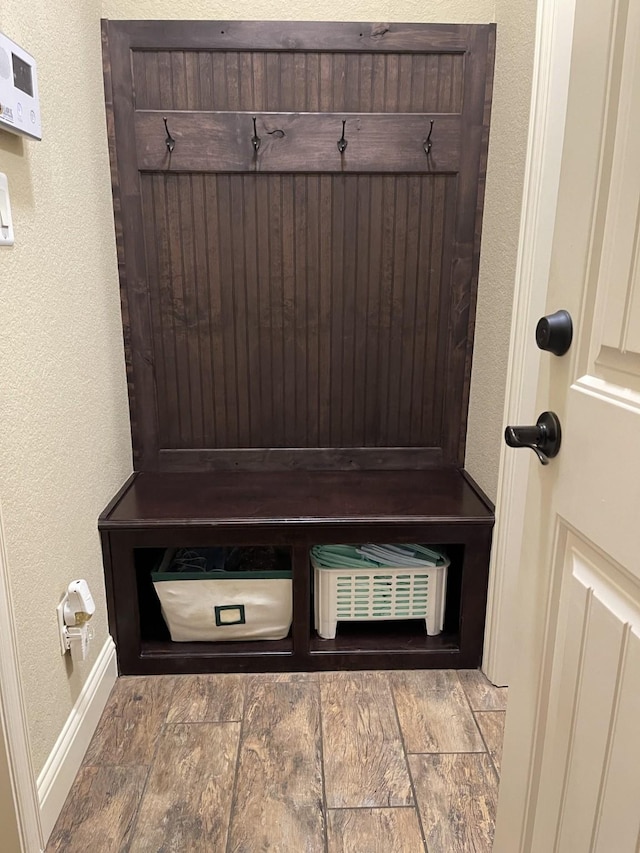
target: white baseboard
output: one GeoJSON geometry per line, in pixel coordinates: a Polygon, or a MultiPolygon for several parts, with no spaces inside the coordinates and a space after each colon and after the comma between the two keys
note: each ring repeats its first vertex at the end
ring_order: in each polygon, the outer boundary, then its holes
{"type": "Polygon", "coordinates": [[[37,780],[37,785],[42,831],[45,842],[49,837],[79,769],[117,676],[116,650],[113,640],[109,635],[68,718],[37,780]]]}

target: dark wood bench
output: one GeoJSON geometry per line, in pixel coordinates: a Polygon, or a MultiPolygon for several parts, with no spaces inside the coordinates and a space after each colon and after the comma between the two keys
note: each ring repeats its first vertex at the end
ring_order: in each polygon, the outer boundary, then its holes
{"type": "Polygon", "coordinates": [[[308,671],[332,669],[478,667],[482,652],[491,533],[494,519],[492,506],[466,473],[453,468],[415,471],[330,471],[183,473],[137,473],[132,476],[101,515],[99,525],[103,547],[111,633],[116,641],[121,674],[246,671],[308,671]],[[275,545],[290,548],[293,573],[293,626],[288,638],[278,641],[175,643],[170,640],[149,575],[165,548],[221,545],[275,545]],[[343,623],[333,641],[316,636],[313,623],[313,588],[309,549],[314,543],[414,542],[445,545],[450,556],[444,633],[428,638],[423,622],[390,622],[343,623]]]}
{"type": "Polygon", "coordinates": [[[110,623],[123,673],[329,669],[375,667],[476,667],[481,660],[493,509],[462,470],[464,466],[495,40],[495,25],[334,22],[103,21],[104,75],[135,474],[101,516],[110,623]],[[277,544],[290,550],[293,575],[293,627],[288,639],[272,642],[172,643],[149,574],[169,546],[277,544]],[[340,624],[335,640],[315,636],[309,548],[315,543],[414,542],[446,546],[450,561],[444,633],[427,638],[424,621],[340,624]],[[337,145],[343,129],[349,148],[337,145]]]}

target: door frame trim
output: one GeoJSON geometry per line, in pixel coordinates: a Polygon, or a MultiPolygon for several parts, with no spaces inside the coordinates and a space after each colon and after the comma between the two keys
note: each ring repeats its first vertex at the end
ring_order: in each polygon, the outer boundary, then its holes
{"type": "MultiPolygon", "coordinates": [[[[534,332],[537,319],[545,313],[567,106],[575,0],[538,0],[532,90],[519,242],[516,268],[503,423],[530,423],[535,421],[538,379],[542,355],[535,345],[534,332]]],[[[515,668],[513,639],[516,634],[518,614],[517,588],[524,527],[526,498],[530,466],[537,463],[532,454],[515,452],[503,443],[501,448],[494,537],[491,561],[483,663],[481,668],[494,684],[507,685],[515,668]]]]}
{"type": "Polygon", "coordinates": [[[42,829],[36,783],[31,762],[31,753],[25,704],[20,677],[20,665],[16,640],[15,621],[9,577],[1,505],[0,508],[0,644],[3,650],[0,659],[0,733],[5,739],[19,835],[22,848],[25,853],[32,853],[43,850],[45,845],[42,829]]]}

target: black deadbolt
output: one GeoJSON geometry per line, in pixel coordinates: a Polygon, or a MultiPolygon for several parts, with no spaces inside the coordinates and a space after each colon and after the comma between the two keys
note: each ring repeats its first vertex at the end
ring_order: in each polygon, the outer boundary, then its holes
{"type": "Polygon", "coordinates": [[[540,319],[536,328],[536,343],[541,350],[548,351],[557,356],[563,356],[568,350],[572,341],[573,329],[571,315],[565,310],[561,309],[540,319]]]}

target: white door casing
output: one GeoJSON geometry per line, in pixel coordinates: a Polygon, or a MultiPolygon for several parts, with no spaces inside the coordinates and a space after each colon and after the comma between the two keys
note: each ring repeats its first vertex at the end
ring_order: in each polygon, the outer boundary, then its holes
{"type": "MultiPolygon", "coordinates": [[[[22,692],[11,591],[8,574],[1,504],[0,507],[0,733],[3,767],[0,773],[6,773],[2,790],[4,801],[0,810],[5,821],[15,825],[23,853],[38,853],[44,849],[45,841],[42,830],[36,784],[31,763],[31,754],[24,697],[22,692]],[[10,803],[7,790],[12,790],[10,803]]],[[[0,849],[11,849],[10,837],[13,828],[0,822],[0,849]]]]}
{"type": "Polygon", "coordinates": [[[570,354],[560,359],[548,354],[541,359],[536,416],[543,408],[557,411],[563,426],[563,446],[557,459],[544,469],[531,457],[519,592],[520,663],[509,699],[495,853],[550,853],[554,851],[621,853],[637,851],[640,838],[640,639],[640,4],[632,0],[576,0],[568,107],[546,310],[565,308],[573,315],[576,335],[570,354]]]}

